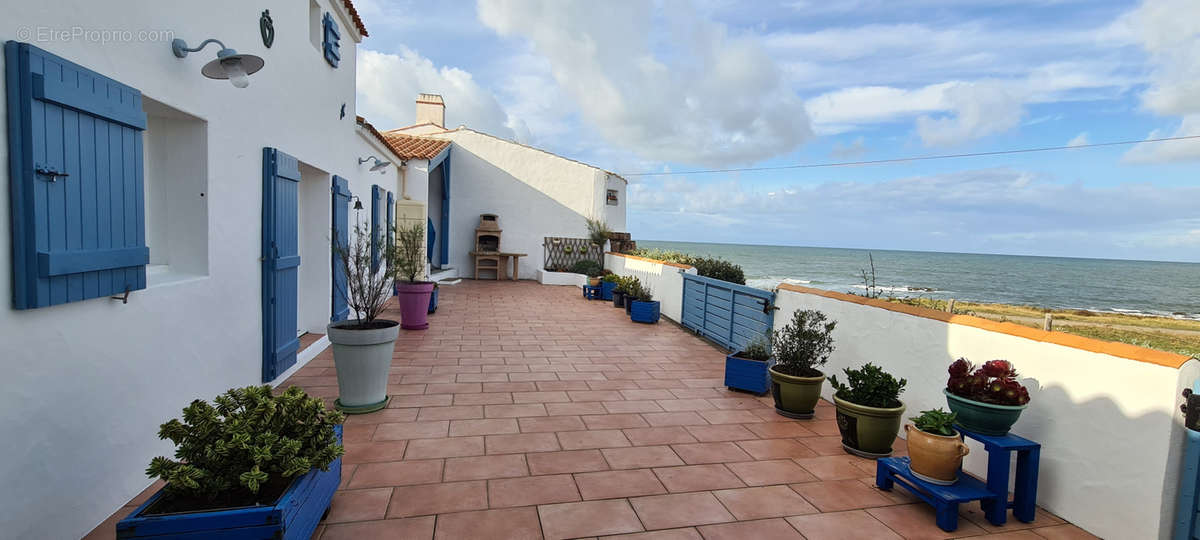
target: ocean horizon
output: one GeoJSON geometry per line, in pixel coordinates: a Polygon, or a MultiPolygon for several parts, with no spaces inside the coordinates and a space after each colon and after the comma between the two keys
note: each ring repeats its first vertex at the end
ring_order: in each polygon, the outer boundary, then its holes
{"type": "Polygon", "coordinates": [[[876,284],[884,296],[911,297],[1039,306],[1056,309],[1083,309],[1101,312],[1164,316],[1200,320],[1200,263],[1140,260],[870,249],[685,242],[638,239],[639,248],[672,250],[727,259],[743,267],[748,286],[769,290],[786,283],[840,292],[862,293],[865,289],[859,270],[870,268],[869,256],[874,259],[876,284]]]}

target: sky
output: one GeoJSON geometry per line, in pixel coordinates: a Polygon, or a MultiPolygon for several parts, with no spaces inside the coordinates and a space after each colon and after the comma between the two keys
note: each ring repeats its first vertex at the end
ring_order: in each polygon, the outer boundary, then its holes
{"type": "Polygon", "coordinates": [[[636,239],[1187,261],[1200,262],[1200,139],[1034,153],[860,166],[709,173],[704,170],[872,160],[1200,135],[1200,2],[1193,0],[928,0],[630,1],[516,0],[354,0],[371,35],[358,48],[358,112],[382,129],[411,125],[418,91],[444,96],[448,127],[464,125],[614,171],[628,179],[627,227],[636,239]]]}

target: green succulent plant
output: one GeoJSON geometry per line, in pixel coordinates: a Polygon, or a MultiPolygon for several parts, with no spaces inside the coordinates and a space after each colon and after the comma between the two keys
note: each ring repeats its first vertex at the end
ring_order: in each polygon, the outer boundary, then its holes
{"type": "Polygon", "coordinates": [[[897,379],[874,364],[868,363],[858,370],[847,368],[843,370],[847,377],[848,384],[842,384],[834,374],[829,377],[830,384],[835,390],[835,396],[843,400],[859,405],[878,408],[895,408],[901,405],[899,397],[907,383],[906,379],[897,379]]]}
{"type": "Polygon", "coordinates": [[[313,468],[328,470],[329,465],[345,452],[333,429],[345,419],[342,413],[327,409],[319,398],[310,398],[300,387],[291,387],[279,395],[274,396],[269,385],[232,389],[214,399],[212,404],[202,400],[195,400],[183,410],[182,420],[173,418],[160,426],[159,437],[176,444],[175,460],[160,456],[152,459],[146,471],[148,476],[166,481],[165,489],[168,494],[208,501],[216,499],[256,501],[262,488],[270,482],[278,483],[306,473],[313,468]]]}
{"type": "Polygon", "coordinates": [[[952,427],[956,420],[957,414],[953,412],[948,412],[939,408],[930,410],[922,411],[919,416],[910,417],[915,427],[920,430],[934,435],[949,436],[954,435],[955,431],[952,427]]]}

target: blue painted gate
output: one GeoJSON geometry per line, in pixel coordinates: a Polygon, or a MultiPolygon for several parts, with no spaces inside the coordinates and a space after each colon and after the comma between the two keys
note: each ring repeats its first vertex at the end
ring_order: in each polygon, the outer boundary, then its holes
{"type": "Polygon", "coordinates": [[[301,178],[297,159],[273,148],[263,148],[262,270],[263,354],[263,382],[271,381],[296,362],[299,341],[297,335],[298,268],[301,262],[298,253],[298,185],[301,178]]]}
{"type": "Polygon", "coordinates": [[[762,335],[772,328],[775,296],[772,292],[705,277],[684,273],[681,324],[703,336],[733,351],[739,351],[754,338],[762,335]]]}
{"type": "Polygon", "coordinates": [[[1191,391],[1184,391],[1185,402],[1183,408],[1185,419],[1185,446],[1180,475],[1180,485],[1177,497],[1177,512],[1173,540],[1193,540],[1200,539],[1200,380],[1196,380],[1191,391]]]}
{"type": "MultiPolygon", "coordinates": [[[[348,216],[351,193],[348,188],[348,183],[346,179],[335,175],[332,179],[332,222],[333,240],[340,246],[344,248],[348,245],[348,216]]],[[[340,257],[335,249],[331,255],[332,265],[332,297],[331,322],[346,320],[349,314],[349,308],[346,301],[347,277],[340,257]]]]}

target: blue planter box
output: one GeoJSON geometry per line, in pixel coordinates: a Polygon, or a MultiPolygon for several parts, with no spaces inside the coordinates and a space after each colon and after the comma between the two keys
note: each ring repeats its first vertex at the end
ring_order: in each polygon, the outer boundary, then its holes
{"type": "MultiPolygon", "coordinates": [[[[167,538],[224,539],[309,540],[327,509],[340,482],[342,458],[330,463],[328,472],[315,469],[296,479],[272,506],[243,507],[219,510],[145,516],[141,515],[164,494],[162,489],[115,526],[118,539],[152,538],[161,540],[167,538]]],[[[342,438],[342,427],[336,426],[339,443],[342,438]]]]}
{"type": "Polygon", "coordinates": [[[768,370],[770,362],[745,359],[737,356],[742,353],[735,353],[726,356],[724,385],[729,388],[752,392],[756,394],[764,394],[770,387],[768,370]]]}
{"type": "Polygon", "coordinates": [[[660,301],[654,301],[646,302],[644,301],[633,301],[629,310],[630,316],[632,321],[642,323],[658,323],[660,316],[660,301]]]}
{"type": "Polygon", "coordinates": [[[607,301],[613,301],[613,292],[618,284],[614,282],[605,282],[601,281],[601,299],[607,301]]]}
{"type": "Polygon", "coordinates": [[[435,312],[437,308],[438,304],[438,293],[439,287],[435,286],[432,292],[430,299],[430,303],[428,309],[428,313],[431,314],[435,312]]]}

